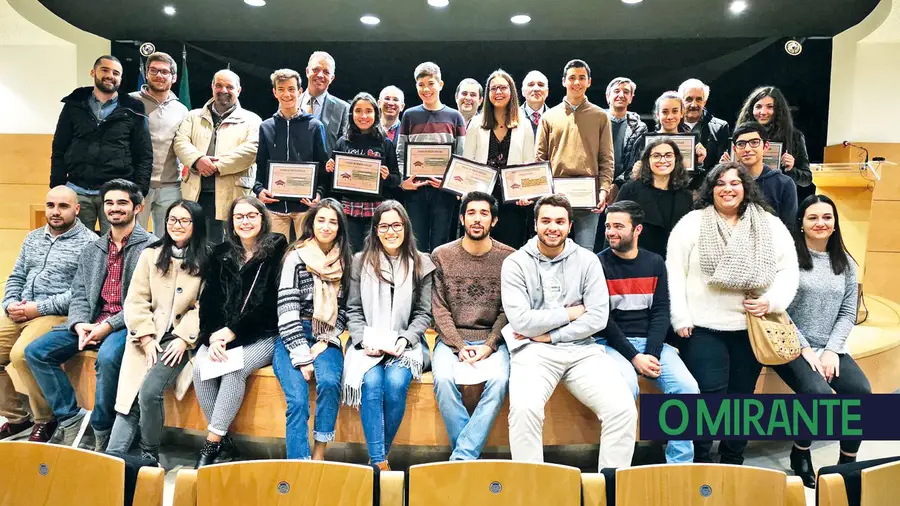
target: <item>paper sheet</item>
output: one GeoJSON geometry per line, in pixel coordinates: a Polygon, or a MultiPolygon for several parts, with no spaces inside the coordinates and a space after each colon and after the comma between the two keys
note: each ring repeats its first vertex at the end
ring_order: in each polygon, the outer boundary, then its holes
{"type": "Polygon", "coordinates": [[[513,329],[510,324],[506,324],[501,330],[501,334],[505,342],[510,353],[532,341],[528,339],[519,340],[515,338],[513,329]]]}
{"type": "Polygon", "coordinates": [[[226,362],[215,362],[209,359],[208,354],[199,363],[201,380],[205,381],[210,379],[217,378],[229,373],[242,369],[244,366],[244,355],[242,345],[225,351],[227,358],[226,362]]]}
{"type": "Polygon", "coordinates": [[[453,372],[456,385],[474,385],[483,383],[492,377],[496,377],[505,374],[502,370],[503,363],[498,355],[495,353],[487,358],[479,361],[472,364],[464,362],[455,362],[453,372]]]}
{"type": "Polygon", "coordinates": [[[367,347],[386,352],[395,350],[397,346],[397,340],[399,336],[398,332],[390,329],[378,329],[366,326],[364,330],[363,345],[367,347]]]}

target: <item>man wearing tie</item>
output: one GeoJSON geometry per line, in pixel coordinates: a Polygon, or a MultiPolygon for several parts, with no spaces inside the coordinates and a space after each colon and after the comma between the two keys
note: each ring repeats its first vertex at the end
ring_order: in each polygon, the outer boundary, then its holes
{"type": "Polygon", "coordinates": [[[349,118],[349,104],[329,94],[328,89],[335,77],[335,61],[331,55],[323,51],[316,51],[310,56],[306,70],[308,87],[301,97],[301,108],[304,113],[312,114],[315,118],[321,121],[325,127],[326,149],[329,158],[331,157],[333,148],[339,138],[346,132],[349,118]]]}
{"type": "Polygon", "coordinates": [[[526,76],[522,83],[522,90],[524,102],[521,108],[521,112],[530,122],[534,133],[536,134],[537,128],[544,113],[548,108],[545,104],[549,91],[547,78],[542,72],[535,70],[531,70],[526,76]]]}

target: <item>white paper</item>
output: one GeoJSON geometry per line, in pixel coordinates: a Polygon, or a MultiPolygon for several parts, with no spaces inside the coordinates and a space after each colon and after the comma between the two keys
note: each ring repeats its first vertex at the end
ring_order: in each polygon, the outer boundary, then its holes
{"type": "Polygon", "coordinates": [[[234,348],[226,350],[224,352],[227,358],[226,362],[217,362],[210,360],[208,355],[201,360],[199,365],[200,369],[200,376],[202,381],[220,377],[226,374],[242,369],[244,366],[244,355],[242,345],[234,348]]]}
{"type": "Polygon", "coordinates": [[[397,346],[397,340],[399,336],[398,332],[390,329],[377,329],[372,327],[366,326],[364,330],[363,345],[370,348],[386,352],[395,350],[397,346]]]}
{"type": "Polygon", "coordinates": [[[498,355],[495,353],[487,358],[474,363],[456,362],[453,369],[455,382],[458,385],[475,385],[483,383],[489,379],[504,374],[501,370],[503,363],[498,355]]]}
{"type": "Polygon", "coordinates": [[[520,340],[516,339],[514,335],[514,331],[509,323],[501,329],[501,334],[504,339],[508,349],[510,353],[532,341],[529,339],[524,339],[520,340]]]}

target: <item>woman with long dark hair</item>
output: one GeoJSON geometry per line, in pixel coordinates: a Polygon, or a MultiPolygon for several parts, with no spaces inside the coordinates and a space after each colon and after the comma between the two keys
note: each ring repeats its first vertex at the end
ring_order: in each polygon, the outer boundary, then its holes
{"type": "Polygon", "coordinates": [[[418,251],[408,215],[400,202],[389,200],[376,207],[371,229],[362,252],[354,256],[347,311],[350,340],[346,351],[343,381],[343,399],[345,404],[359,408],[371,463],[382,469],[389,469],[387,457],[404,415],[409,384],[412,378],[420,378],[429,351],[423,335],[431,324],[432,280],[435,267],[428,255],[418,251]],[[382,341],[394,341],[390,346],[375,349],[371,338],[377,336],[382,341]]]}
{"type": "Polygon", "coordinates": [[[203,277],[205,286],[200,299],[200,329],[193,381],[199,403],[208,421],[208,436],[198,458],[197,467],[235,460],[237,451],[227,432],[243,401],[247,378],[255,371],[271,363],[277,334],[277,295],[281,260],[288,243],[282,234],[272,232],[271,218],[265,206],[254,196],[242,196],[232,201],[225,226],[225,241],[214,248],[203,277]],[[243,367],[218,377],[203,379],[204,361],[225,362],[243,359],[243,367]]]}
{"type": "MultiPolygon", "coordinates": [[[[838,211],[833,201],[825,195],[815,195],[807,198],[800,204],[794,228],[794,237],[800,272],[798,292],[787,310],[797,328],[802,348],[800,357],[787,364],[773,367],[786,384],[799,394],[830,394],[833,390],[839,394],[856,396],[871,393],[871,386],[865,375],[848,352],[846,341],[856,322],[858,289],[855,262],[844,245],[841,234],[838,211]]],[[[806,487],[815,488],[815,471],[812,465],[809,440],[794,441],[790,458],[791,469],[802,479],[806,487]]],[[[861,440],[845,440],[840,442],[839,464],[855,462],[861,440]]]]}
{"type": "Polygon", "coordinates": [[[343,362],[340,336],[346,327],[346,296],[349,290],[350,270],[352,255],[347,234],[347,221],[339,202],[328,197],[313,206],[303,224],[300,236],[285,255],[278,292],[278,324],[280,339],[276,339],[272,368],[282,387],[287,403],[286,445],[288,458],[323,460],[327,443],[333,441],[340,400],[340,391],[343,362]],[[309,404],[309,382],[314,378],[316,385],[314,448],[310,453],[308,432],[309,404]]]}
{"type": "Polygon", "coordinates": [[[196,345],[199,331],[199,317],[198,300],[202,286],[201,277],[209,257],[205,216],[200,205],[191,200],[179,200],[169,206],[165,214],[165,230],[163,236],[141,253],[124,302],[125,321],[132,344],[126,347],[119,376],[115,408],[117,412],[107,451],[122,454],[127,453],[139,428],[142,458],[159,461],[159,450],[164,418],[163,394],[168,385],[176,383],[176,397],[181,400],[189,387],[192,372],[190,352],[196,345]]]}

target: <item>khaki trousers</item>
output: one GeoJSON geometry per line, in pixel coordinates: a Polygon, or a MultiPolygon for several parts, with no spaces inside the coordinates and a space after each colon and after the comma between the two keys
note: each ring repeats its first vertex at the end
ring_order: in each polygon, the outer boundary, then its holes
{"type": "Polygon", "coordinates": [[[29,419],[29,414],[25,407],[21,394],[27,395],[35,422],[42,423],[50,421],[52,417],[52,412],[37,383],[27,366],[24,354],[25,349],[29,344],[50,331],[53,327],[66,323],[66,316],[42,316],[24,323],[16,323],[5,314],[0,314],[0,415],[6,418],[12,423],[20,423],[29,419]]]}

